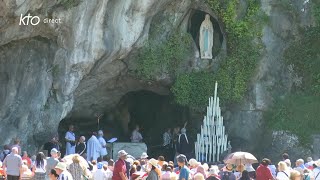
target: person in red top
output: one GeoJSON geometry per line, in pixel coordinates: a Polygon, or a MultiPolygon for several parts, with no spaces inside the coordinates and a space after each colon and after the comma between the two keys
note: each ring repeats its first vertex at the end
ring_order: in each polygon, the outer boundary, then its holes
{"type": "Polygon", "coordinates": [[[3,179],[5,178],[4,173],[4,169],[2,167],[2,162],[0,160],[0,178],[4,178],[3,179]]]}
{"type": "Polygon", "coordinates": [[[270,165],[270,160],[266,158],[264,158],[259,166],[256,171],[256,180],[274,180],[274,176],[273,178],[271,171],[268,167],[269,163],[270,165]]]}
{"type": "Polygon", "coordinates": [[[128,177],[126,175],[126,166],[125,159],[126,159],[128,154],[123,150],[120,150],[118,153],[119,160],[118,158],[118,160],[115,164],[113,173],[112,180],[128,180],[128,177]]]}
{"type": "Polygon", "coordinates": [[[23,151],[22,161],[23,160],[25,160],[27,163],[28,168],[30,169],[31,167],[32,162],[30,158],[29,159],[28,155],[26,151],[23,151]]]}

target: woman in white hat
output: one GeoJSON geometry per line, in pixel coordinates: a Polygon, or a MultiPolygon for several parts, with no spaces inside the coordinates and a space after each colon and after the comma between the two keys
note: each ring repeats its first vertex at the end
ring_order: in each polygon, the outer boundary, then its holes
{"type": "Polygon", "coordinates": [[[156,159],[153,158],[149,160],[148,163],[150,168],[150,172],[149,170],[147,180],[159,180],[159,176],[157,172],[157,168],[158,162],[156,159]]]}
{"type": "Polygon", "coordinates": [[[209,169],[209,171],[207,179],[211,179],[209,180],[213,179],[212,180],[216,179],[220,179],[219,172],[220,172],[218,166],[215,165],[213,166],[209,169]]]}
{"type": "Polygon", "coordinates": [[[147,167],[148,163],[147,165],[148,161],[148,154],[145,152],[143,152],[141,156],[139,162],[140,160],[140,164],[143,171],[146,171],[147,167]]]}

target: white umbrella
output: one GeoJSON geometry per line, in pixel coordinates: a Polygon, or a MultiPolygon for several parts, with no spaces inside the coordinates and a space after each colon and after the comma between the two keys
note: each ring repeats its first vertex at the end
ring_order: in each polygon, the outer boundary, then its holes
{"type": "Polygon", "coordinates": [[[64,158],[62,159],[68,166],[73,163],[72,158],[76,155],[80,156],[79,157],[79,162],[80,160],[79,164],[83,167],[87,168],[89,167],[88,163],[83,157],[78,154],[69,154],[71,155],[64,156],[64,158]]]}
{"type": "Polygon", "coordinates": [[[224,163],[229,164],[233,164],[237,165],[244,164],[249,164],[258,163],[257,159],[250,153],[246,152],[234,152],[236,153],[232,153],[225,157],[227,158],[224,159],[224,163]]]}

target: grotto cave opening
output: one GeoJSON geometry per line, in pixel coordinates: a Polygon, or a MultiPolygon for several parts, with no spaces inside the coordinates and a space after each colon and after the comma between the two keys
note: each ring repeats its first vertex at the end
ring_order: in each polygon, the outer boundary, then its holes
{"type": "MultiPolygon", "coordinates": [[[[190,18],[188,26],[188,33],[190,33],[192,35],[193,39],[196,43],[197,47],[199,50],[200,52],[199,40],[201,23],[204,21],[206,13],[207,14],[209,13],[199,10],[192,10],[190,16],[190,18]]],[[[223,34],[220,28],[220,26],[217,20],[211,15],[210,16],[210,21],[212,22],[214,31],[213,36],[213,48],[212,46],[213,57],[216,57],[219,53],[222,45],[223,39],[223,34]]]]}
{"type": "MultiPolygon", "coordinates": [[[[105,107],[106,110],[102,113],[103,115],[99,123],[100,129],[104,131],[106,140],[117,137],[119,142],[130,142],[130,135],[136,124],[142,127],[140,131],[144,139],[143,141],[147,144],[150,155],[156,156],[160,154],[161,149],[159,147],[162,143],[162,136],[166,128],[172,128],[178,126],[182,127],[185,121],[191,122],[191,117],[189,109],[175,104],[171,96],[167,95],[160,95],[154,92],[143,90],[126,93],[115,106],[111,108],[105,107]]],[[[70,124],[74,124],[76,136],[77,138],[84,134],[87,140],[90,136],[90,132],[98,130],[98,124],[97,119],[94,115],[92,118],[81,118],[71,115],[61,121],[59,125],[59,136],[62,141],[67,130],[70,124]]]]}

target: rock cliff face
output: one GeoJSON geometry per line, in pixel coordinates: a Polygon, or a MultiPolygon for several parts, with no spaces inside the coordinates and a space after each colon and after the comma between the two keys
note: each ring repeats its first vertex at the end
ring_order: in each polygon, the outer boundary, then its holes
{"type": "Polygon", "coordinates": [[[169,94],[168,86],[159,83],[153,84],[144,82],[129,76],[127,72],[130,59],[130,53],[140,48],[148,37],[149,28],[154,16],[158,13],[165,12],[173,17],[173,24],[186,26],[188,13],[194,3],[189,0],[185,0],[178,3],[167,0],[158,1],[152,0],[142,0],[134,1],[122,0],[116,1],[102,0],[85,0],[73,7],[65,8],[60,1],[43,2],[38,0],[17,1],[5,0],[0,2],[0,49],[1,87],[0,114],[1,124],[0,131],[2,144],[6,144],[16,137],[20,138],[25,146],[29,144],[28,149],[34,151],[57,132],[59,122],[69,114],[80,117],[93,116],[94,112],[110,109],[128,92],[143,89],[153,91],[160,94],[169,94]],[[41,22],[37,25],[19,25],[21,17],[29,15],[40,17],[41,22]],[[57,23],[44,23],[45,19],[54,19],[57,23]]]}
{"type": "MultiPolygon", "coordinates": [[[[215,19],[214,13],[200,0],[184,0],[180,1],[160,0],[85,0],[73,7],[65,8],[61,1],[55,0],[43,2],[39,0],[1,0],[0,5],[0,121],[0,144],[8,144],[14,137],[19,137],[28,150],[34,151],[57,132],[59,122],[67,116],[80,117],[92,117],[94,113],[111,109],[118,103],[123,96],[129,92],[140,90],[147,90],[164,95],[169,94],[170,83],[161,81],[152,83],[139,80],[128,73],[134,61],[133,54],[139,49],[148,38],[151,22],[163,25],[168,33],[172,28],[158,17],[159,13],[168,18],[178,28],[187,33],[191,12],[198,10],[208,13],[215,19]],[[19,25],[21,16],[29,15],[38,16],[42,20],[38,25],[19,25]],[[42,23],[47,18],[56,20],[60,19],[61,23],[42,23]]],[[[229,133],[235,141],[235,147],[243,147],[250,144],[249,150],[256,150],[264,132],[263,112],[268,108],[274,95],[279,96],[289,92],[291,85],[288,80],[286,69],[280,59],[284,49],[288,45],[286,39],[296,35],[298,27],[311,25],[309,11],[301,12],[298,16],[301,20],[292,22],[289,14],[284,13],[269,0],[262,0],[262,7],[270,17],[270,23],[264,27],[263,40],[265,47],[265,54],[260,63],[256,75],[252,79],[250,89],[243,103],[228,110],[227,115],[229,133]],[[245,125],[246,130],[236,128],[245,125]]],[[[294,5],[299,8],[306,5],[298,2],[294,5]]],[[[225,38],[221,46],[225,49],[225,38]]]]}
{"type": "Polygon", "coordinates": [[[308,27],[312,25],[311,4],[306,1],[293,1],[287,6],[283,7],[283,2],[277,1],[261,0],[262,8],[269,17],[269,23],[264,26],[262,40],[265,46],[264,56],[259,63],[256,75],[252,78],[250,87],[247,96],[243,102],[227,112],[228,116],[230,134],[235,140],[235,145],[238,150],[259,151],[263,156],[267,156],[276,160],[280,159],[282,153],[290,151],[293,158],[299,158],[300,155],[306,156],[311,155],[310,147],[303,147],[290,148],[292,142],[287,142],[283,139],[294,139],[297,147],[299,143],[296,136],[283,132],[273,131],[266,128],[266,124],[264,121],[264,114],[272,104],[276,98],[281,97],[290,93],[293,83],[292,79],[288,70],[288,66],[283,62],[283,54],[285,49],[293,39],[299,38],[299,29],[308,27]],[[237,127],[245,127],[243,129],[237,127]]]}

